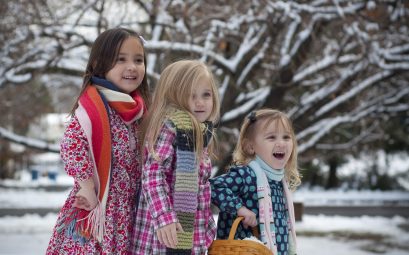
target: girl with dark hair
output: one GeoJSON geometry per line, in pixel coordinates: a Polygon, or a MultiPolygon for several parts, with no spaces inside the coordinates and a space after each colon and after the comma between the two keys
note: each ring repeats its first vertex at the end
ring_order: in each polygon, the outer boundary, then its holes
{"type": "Polygon", "coordinates": [[[67,173],[74,178],[74,186],[59,214],[46,254],[127,254],[134,222],[136,203],[135,193],[139,195],[141,171],[141,167],[137,134],[140,122],[146,111],[149,100],[149,90],[146,77],[146,61],[143,40],[135,31],[122,28],[108,29],[98,36],[93,45],[85,72],[82,90],[71,112],[71,117],[61,142],[61,156],[67,173]]]}

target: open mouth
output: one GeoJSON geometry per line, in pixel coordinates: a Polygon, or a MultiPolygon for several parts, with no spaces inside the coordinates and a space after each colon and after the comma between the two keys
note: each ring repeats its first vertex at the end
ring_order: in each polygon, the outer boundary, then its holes
{"type": "Polygon", "coordinates": [[[277,152],[273,153],[273,155],[275,158],[280,160],[284,158],[285,154],[284,152],[277,152]]]}

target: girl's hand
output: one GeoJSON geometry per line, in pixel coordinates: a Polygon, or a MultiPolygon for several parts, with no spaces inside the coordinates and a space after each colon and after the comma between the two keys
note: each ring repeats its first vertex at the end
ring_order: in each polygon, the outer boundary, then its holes
{"type": "Polygon", "coordinates": [[[95,206],[93,207],[89,201],[83,196],[81,196],[77,195],[75,198],[73,205],[73,206],[78,208],[87,210],[88,211],[92,210],[95,206]]]}
{"type": "Polygon", "coordinates": [[[250,225],[250,227],[254,227],[258,225],[257,224],[256,214],[244,206],[242,206],[237,212],[238,216],[243,216],[244,218],[243,222],[242,220],[243,226],[247,229],[250,225]]]}
{"type": "Polygon", "coordinates": [[[98,202],[98,199],[96,194],[94,182],[92,178],[91,178],[84,181],[79,181],[80,188],[78,192],[76,193],[75,198],[73,205],[73,207],[78,207],[76,208],[84,209],[89,211],[93,209],[97,206],[98,202]]]}
{"type": "Polygon", "coordinates": [[[156,234],[160,243],[166,246],[166,247],[175,249],[178,242],[176,233],[179,232],[183,232],[183,230],[180,224],[181,223],[172,223],[167,225],[166,225],[158,229],[156,234]]]}

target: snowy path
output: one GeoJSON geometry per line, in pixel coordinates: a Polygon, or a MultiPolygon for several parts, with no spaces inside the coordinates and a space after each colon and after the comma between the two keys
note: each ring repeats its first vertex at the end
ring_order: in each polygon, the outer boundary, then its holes
{"type": "MultiPolygon", "coordinates": [[[[409,217],[371,217],[367,216],[351,217],[315,215],[304,214],[302,222],[296,222],[298,238],[299,254],[329,255],[409,255],[409,217]]],[[[43,217],[36,214],[26,215],[21,217],[13,216],[0,217],[0,255],[9,255],[13,254],[30,255],[44,254],[56,219],[56,213],[50,213],[43,217]]],[[[396,204],[409,205],[409,192],[403,192],[343,191],[299,190],[295,194],[295,200],[311,206],[329,205],[340,206],[351,206],[362,205],[375,206],[386,203],[391,205],[396,204]]],[[[10,184],[16,188],[0,188],[0,209],[43,208],[58,208],[63,204],[70,190],[52,192],[29,186],[27,182],[10,184]]]]}
{"type": "MultiPolygon", "coordinates": [[[[334,217],[305,215],[303,222],[297,222],[296,226],[299,233],[298,240],[299,254],[330,255],[369,255],[374,254],[401,255],[405,255],[409,254],[409,229],[403,230],[399,226],[409,226],[409,220],[401,217],[395,217],[391,219],[382,217],[334,217]],[[380,228],[384,237],[379,240],[379,232],[380,228]],[[401,245],[401,249],[391,248],[401,245]],[[372,252],[367,250],[372,248],[372,252]]],[[[56,214],[51,213],[43,217],[36,215],[27,215],[23,217],[13,217],[9,216],[0,218],[0,255],[29,255],[44,254],[46,248],[56,219],[56,214]]]]}

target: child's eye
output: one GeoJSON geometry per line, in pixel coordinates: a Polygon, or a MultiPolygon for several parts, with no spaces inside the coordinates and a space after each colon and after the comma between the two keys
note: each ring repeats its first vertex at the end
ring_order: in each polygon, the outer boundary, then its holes
{"type": "Polygon", "coordinates": [[[116,61],[118,62],[122,62],[126,60],[125,59],[124,57],[118,57],[116,61]]]}
{"type": "Polygon", "coordinates": [[[286,140],[290,140],[291,138],[291,136],[289,135],[285,135],[283,138],[286,140]]]}
{"type": "Polygon", "coordinates": [[[134,62],[140,64],[144,63],[144,59],[142,58],[138,58],[134,60],[134,62]]]}
{"type": "Polygon", "coordinates": [[[207,98],[209,97],[212,97],[212,93],[210,92],[206,92],[202,95],[207,98]]]}
{"type": "Polygon", "coordinates": [[[267,139],[270,140],[275,140],[276,138],[276,136],[268,136],[267,139]]]}

